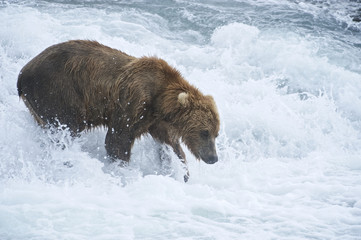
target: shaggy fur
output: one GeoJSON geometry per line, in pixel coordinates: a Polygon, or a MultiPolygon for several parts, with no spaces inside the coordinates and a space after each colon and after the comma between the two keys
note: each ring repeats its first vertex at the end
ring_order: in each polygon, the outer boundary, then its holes
{"type": "Polygon", "coordinates": [[[98,126],[108,126],[105,142],[106,151],[111,157],[129,161],[132,146],[135,139],[146,133],[150,133],[159,142],[169,144],[185,164],[185,155],[179,142],[180,137],[195,156],[210,164],[218,161],[215,146],[215,139],[219,130],[219,118],[215,102],[211,96],[205,96],[182,77],[178,71],[168,65],[164,60],[154,57],[135,58],[115,49],[110,48],[93,41],[84,41],[78,40],[53,45],[45,50],[29,62],[20,72],[17,85],[19,94],[39,124],[46,125],[66,124],[74,134],[84,130],[98,126]]]}

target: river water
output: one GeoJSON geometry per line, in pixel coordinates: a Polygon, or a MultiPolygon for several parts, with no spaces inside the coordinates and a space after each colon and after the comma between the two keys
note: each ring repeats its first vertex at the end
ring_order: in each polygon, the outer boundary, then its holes
{"type": "Polygon", "coordinates": [[[361,21],[361,2],[357,0],[342,1],[332,0],[262,0],[188,1],[184,0],[144,1],[100,1],[88,0],[20,1],[0,1],[0,240],[43,239],[261,239],[361,239],[361,21]],[[174,154],[171,163],[162,163],[156,150],[157,145],[148,135],[136,142],[129,167],[107,162],[104,146],[105,129],[101,128],[85,133],[73,141],[67,131],[52,133],[39,127],[17,95],[16,83],[19,71],[26,63],[48,46],[71,39],[92,39],[137,57],[157,55],[178,69],[186,79],[205,93],[214,95],[221,117],[221,130],[216,142],[220,161],[212,166],[199,162],[186,150],[191,177],[188,183],[184,183],[182,167],[174,154]]]}

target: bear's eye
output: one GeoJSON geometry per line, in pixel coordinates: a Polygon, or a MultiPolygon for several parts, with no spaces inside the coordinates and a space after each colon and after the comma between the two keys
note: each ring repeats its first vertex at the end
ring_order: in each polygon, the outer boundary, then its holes
{"type": "Polygon", "coordinates": [[[206,139],[207,138],[209,137],[209,131],[205,130],[202,130],[200,133],[200,135],[201,137],[206,139]]]}

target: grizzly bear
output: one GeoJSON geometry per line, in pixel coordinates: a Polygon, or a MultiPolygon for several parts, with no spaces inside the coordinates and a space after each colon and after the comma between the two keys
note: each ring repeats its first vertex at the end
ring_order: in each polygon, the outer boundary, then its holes
{"type": "Polygon", "coordinates": [[[142,135],[148,133],[159,142],[171,146],[178,157],[186,164],[186,158],[180,144],[180,138],[197,159],[201,159],[208,164],[212,164],[218,161],[215,144],[215,139],[218,135],[220,122],[215,102],[211,96],[205,96],[197,89],[186,81],[177,70],[168,65],[164,60],[154,57],[145,57],[137,58],[115,49],[103,45],[95,41],[75,40],[53,45],[46,49],[24,66],[19,75],[17,85],[19,95],[23,100],[38,123],[43,126],[65,124],[74,135],[84,130],[100,126],[108,127],[104,145],[108,155],[113,159],[119,159],[129,161],[133,142],[142,135]]]}

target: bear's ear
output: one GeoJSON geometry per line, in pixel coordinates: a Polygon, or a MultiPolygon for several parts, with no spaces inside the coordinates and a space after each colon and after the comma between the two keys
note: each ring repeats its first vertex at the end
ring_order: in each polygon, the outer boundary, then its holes
{"type": "Polygon", "coordinates": [[[205,96],[206,98],[207,99],[212,102],[215,102],[213,97],[211,95],[207,95],[205,96]]]}
{"type": "Polygon", "coordinates": [[[214,110],[215,111],[217,111],[217,107],[213,97],[211,95],[207,95],[205,96],[209,104],[214,110]]]}
{"type": "Polygon", "coordinates": [[[181,105],[185,107],[186,106],[188,105],[189,101],[189,97],[188,93],[184,92],[180,92],[182,93],[179,93],[178,97],[178,101],[181,105]]]}

